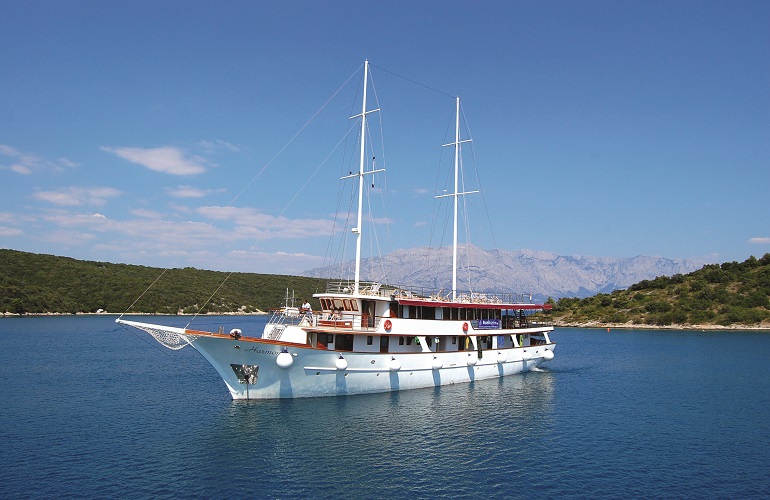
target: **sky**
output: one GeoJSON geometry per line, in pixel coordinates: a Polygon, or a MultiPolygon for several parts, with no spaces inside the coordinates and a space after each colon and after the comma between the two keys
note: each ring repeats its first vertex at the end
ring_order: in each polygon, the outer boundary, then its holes
{"type": "Polygon", "coordinates": [[[482,191],[462,198],[470,211],[471,229],[461,229],[460,240],[488,249],[545,251],[561,255],[628,257],[643,255],[714,262],[741,261],[770,252],[770,1],[561,0],[488,2],[446,1],[154,1],[3,0],[0,15],[0,248],[119,263],[265,273],[293,274],[354,256],[350,224],[338,216],[349,208],[351,181],[339,179],[357,166],[357,120],[350,117],[361,112],[361,69],[365,58],[372,64],[369,106],[373,149],[367,152],[367,167],[386,170],[367,178],[365,218],[363,256],[451,242],[451,224],[441,206],[453,155],[443,144],[453,141],[455,95],[461,97],[463,124],[463,189],[482,191]]]}

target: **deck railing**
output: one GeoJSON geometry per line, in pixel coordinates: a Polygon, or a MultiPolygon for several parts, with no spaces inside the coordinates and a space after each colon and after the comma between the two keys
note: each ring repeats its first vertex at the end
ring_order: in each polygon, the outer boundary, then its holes
{"type": "MultiPolygon", "coordinates": [[[[353,325],[357,324],[355,330],[372,332],[377,330],[381,322],[390,318],[390,316],[380,316],[368,317],[373,321],[372,326],[361,325],[361,312],[345,312],[342,318],[332,319],[330,315],[317,311],[310,315],[287,316],[276,310],[267,323],[281,330],[287,325],[301,325],[305,322],[304,326],[331,328],[339,330],[348,330],[353,329],[353,325]]],[[[538,312],[534,314],[516,315],[504,315],[501,319],[501,329],[515,329],[554,326],[549,313],[538,312]]],[[[459,320],[446,319],[446,321],[468,321],[475,331],[477,319],[459,320]]]]}
{"type": "MultiPolygon", "coordinates": [[[[418,286],[395,286],[373,282],[359,282],[359,294],[372,296],[387,297],[398,299],[410,298],[446,302],[452,302],[451,291],[418,286]]],[[[517,304],[533,304],[532,299],[533,295],[528,293],[509,293],[466,291],[457,291],[454,302],[459,303],[517,304]]],[[[352,295],[354,290],[354,283],[347,281],[333,281],[327,283],[326,293],[341,294],[347,294],[352,295]]]]}

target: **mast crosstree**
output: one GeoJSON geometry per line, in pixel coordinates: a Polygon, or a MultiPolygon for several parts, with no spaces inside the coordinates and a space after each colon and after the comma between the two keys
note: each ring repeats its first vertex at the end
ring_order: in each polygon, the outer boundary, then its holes
{"type": "Polygon", "coordinates": [[[451,143],[445,144],[442,146],[454,146],[454,192],[449,194],[435,196],[434,198],[453,197],[454,212],[453,235],[453,254],[452,297],[452,301],[456,301],[457,287],[457,270],[458,210],[458,202],[459,196],[470,194],[478,193],[478,190],[461,192],[458,192],[460,146],[462,143],[471,142],[471,139],[460,141],[460,99],[458,95],[456,98],[456,118],[455,141],[451,143]]]}
{"type": "Polygon", "coordinates": [[[352,119],[361,117],[360,148],[360,161],[358,173],[342,177],[341,180],[356,177],[358,177],[358,199],[357,226],[351,230],[356,236],[356,249],[355,270],[354,293],[358,295],[360,286],[361,239],[363,200],[364,176],[384,171],[386,169],[374,169],[369,171],[365,171],[365,146],[366,118],[368,114],[380,111],[379,108],[373,110],[367,111],[367,94],[369,67],[369,62],[365,59],[364,68],[362,110],[361,114],[350,117],[352,119]]]}

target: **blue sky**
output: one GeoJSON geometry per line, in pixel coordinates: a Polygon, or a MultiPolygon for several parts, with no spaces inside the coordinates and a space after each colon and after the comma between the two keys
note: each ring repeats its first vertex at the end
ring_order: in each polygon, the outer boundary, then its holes
{"type": "Polygon", "coordinates": [[[329,263],[334,214],[348,203],[338,203],[339,175],[348,168],[355,131],[344,140],[356,103],[362,61],[369,58],[380,112],[373,121],[385,137],[376,168],[386,168],[371,191],[385,202],[370,215],[378,240],[364,244],[364,254],[449,242],[433,196],[441,193],[448,151],[442,151],[456,96],[460,96],[474,146],[463,153],[470,189],[482,188],[484,195],[468,202],[482,224],[472,224],[471,242],[485,248],[542,250],[559,254],[623,257],[646,255],[724,262],[770,251],[770,1],[638,1],[380,2],[26,1],[4,0],[0,12],[0,247],[93,260],[160,266],[291,274],[329,263]],[[339,88],[339,93],[307,127],[302,127],[339,88]]]}

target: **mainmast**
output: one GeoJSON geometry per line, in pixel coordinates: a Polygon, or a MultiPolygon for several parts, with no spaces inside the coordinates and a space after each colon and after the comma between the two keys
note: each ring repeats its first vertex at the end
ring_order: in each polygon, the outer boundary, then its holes
{"type": "Polygon", "coordinates": [[[449,196],[453,196],[454,213],[453,236],[452,295],[452,301],[455,301],[457,289],[457,256],[458,234],[458,202],[459,196],[469,194],[477,193],[479,191],[458,192],[459,187],[459,170],[460,144],[466,142],[471,142],[471,140],[460,141],[460,99],[458,95],[456,98],[456,119],[455,142],[446,144],[442,146],[454,146],[455,151],[454,158],[454,191],[452,194],[436,196],[438,198],[449,196]]]}
{"type": "Polygon", "coordinates": [[[351,119],[361,116],[360,149],[360,161],[358,173],[340,178],[345,179],[353,177],[358,177],[358,203],[357,226],[351,230],[356,235],[356,249],[354,295],[359,293],[360,277],[362,212],[363,204],[364,175],[384,171],[384,169],[374,170],[365,172],[365,156],[366,118],[367,114],[379,111],[379,108],[370,111],[366,111],[367,101],[368,73],[369,62],[365,59],[364,68],[362,109],[362,114],[351,117],[351,119]]]}

